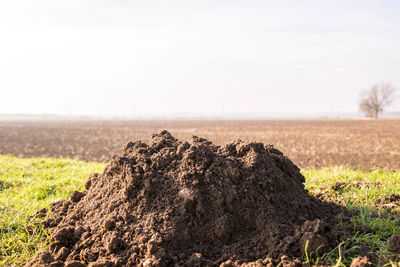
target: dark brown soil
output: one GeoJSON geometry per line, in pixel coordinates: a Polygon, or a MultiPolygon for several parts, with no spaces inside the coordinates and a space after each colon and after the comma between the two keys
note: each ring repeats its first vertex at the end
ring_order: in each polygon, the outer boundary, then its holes
{"type": "Polygon", "coordinates": [[[390,238],[389,243],[390,247],[393,252],[396,253],[400,254],[400,235],[394,235],[390,238]]]}
{"type": "Polygon", "coordinates": [[[220,147],[203,138],[193,137],[191,143],[180,141],[164,131],[153,136],[150,146],[140,141],[127,143],[119,155],[115,155],[102,174],[93,174],[87,179],[85,192],[72,192],[71,200],[52,203],[50,218],[43,223],[52,231],[49,252],[43,252],[29,262],[29,266],[123,266],[234,266],[244,263],[264,267],[271,258],[275,263],[285,255],[285,259],[301,258],[306,250],[309,255],[315,253],[321,254],[337,245],[345,236],[343,231],[335,227],[335,217],[343,212],[340,208],[312,197],[304,188],[304,178],[294,164],[273,146],[255,142],[236,142],[220,147]]]}
{"type": "Polygon", "coordinates": [[[400,208],[400,195],[396,194],[390,194],[392,195],[388,195],[384,198],[380,199],[378,199],[377,204],[377,206],[383,209],[385,209],[396,214],[399,214],[400,212],[398,209],[399,206],[400,208]]]}

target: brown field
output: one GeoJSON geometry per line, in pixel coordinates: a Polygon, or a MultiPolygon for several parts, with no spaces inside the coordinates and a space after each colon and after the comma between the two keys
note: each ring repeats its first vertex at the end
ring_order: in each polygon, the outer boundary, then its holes
{"type": "Polygon", "coordinates": [[[204,137],[218,144],[222,145],[238,139],[258,141],[274,145],[298,165],[302,168],[311,167],[326,167],[338,165],[354,168],[370,169],[377,167],[400,170],[400,119],[358,120],[320,120],[150,120],[82,121],[61,120],[47,121],[0,121],[0,154],[6,154],[24,157],[64,157],[81,159],[89,161],[106,161],[128,141],[140,139],[148,142],[152,133],[157,133],[164,129],[168,130],[176,137],[189,140],[192,135],[204,137]]]}

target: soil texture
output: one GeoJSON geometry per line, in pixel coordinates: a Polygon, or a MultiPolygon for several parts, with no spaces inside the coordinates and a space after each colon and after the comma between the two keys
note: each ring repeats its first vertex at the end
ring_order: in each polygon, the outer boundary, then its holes
{"type": "Polygon", "coordinates": [[[384,168],[388,170],[400,170],[400,119],[382,119],[376,120],[354,119],[342,119],[256,120],[50,120],[28,121],[8,121],[0,118],[0,154],[8,154],[23,157],[52,157],[73,158],[90,161],[110,161],[113,154],[117,153],[124,144],[131,140],[142,140],[149,143],[152,133],[167,129],[179,139],[189,141],[193,134],[204,137],[219,145],[224,145],[238,139],[249,141],[257,141],[274,145],[301,168],[316,168],[336,166],[343,166],[356,169],[370,170],[376,168],[384,168]]]}
{"type": "Polygon", "coordinates": [[[193,136],[191,143],[175,139],[167,130],[152,136],[150,145],[139,141],[127,143],[119,154],[114,155],[111,161],[101,174],[93,174],[87,179],[84,192],[73,191],[70,199],[52,203],[49,217],[42,224],[52,232],[49,251],[41,253],[29,262],[29,266],[237,266],[266,266],[270,261],[277,262],[284,256],[288,259],[300,259],[306,254],[323,253],[334,247],[346,237],[344,232],[335,226],[337,218],[344,211],[331,203],[327,203],[311,196],[304,188],[304,178],[295,164],[271,145],[255,142],[239,141],[220,147],[205,139],[193,136]]]}

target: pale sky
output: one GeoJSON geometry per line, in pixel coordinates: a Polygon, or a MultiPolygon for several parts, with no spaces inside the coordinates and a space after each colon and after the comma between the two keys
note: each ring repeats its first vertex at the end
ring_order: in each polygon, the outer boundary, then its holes
{"type": "MultiPolygon", "coordinates": [[[[87,115],[139,116],[145,114],[162,114],[193,113],[197,114],[248,113],[295,113],[356,112],[359,92],[380,81],[389,81],[400,90],[400,1],[299,0],[287,1],[238,0],[180,1],[98,0],[94,1],[76,0],[61,1],[55,0],[0,0],[0,113],[87,115]]],[[[400,100],[391,109],[400,111],[400,100]]]]}

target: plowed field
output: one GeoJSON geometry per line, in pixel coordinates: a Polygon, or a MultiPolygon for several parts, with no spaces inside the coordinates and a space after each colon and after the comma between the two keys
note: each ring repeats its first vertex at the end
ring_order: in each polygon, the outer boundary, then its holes
{"type": "Polygon", "coordinates": [[[400,119],[362,120],[337,120],[164,120],[109,120],[73,121],[69,120],[39,121],[0,121],[0,154],[6,154],[24,157],[64,157],[81,159],[89,161],[108,161],[113,153],[119,151],[123,144],[131,140],[140,139],[148,143],[150,134],[166,129],[179,139],[188,140],[194,135],[207,138],[220,145],[239,139],[247,141],[255,140],[260,142],[272,144],[280,150],[301,168],[312,167],[326,167],[338,165],[354,168],[370,169],[376,167],[388,169],[400,169],[400,119]]]}

